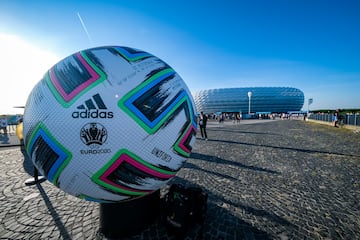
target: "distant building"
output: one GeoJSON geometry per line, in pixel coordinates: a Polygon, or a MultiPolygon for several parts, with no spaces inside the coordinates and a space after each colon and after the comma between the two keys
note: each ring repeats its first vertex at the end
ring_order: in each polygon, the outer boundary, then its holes
{"type": "Polygon", "coordinates": [[[237,112],[248,113],[249,105],[249,100],[248,93],[251,92],[250,106],[250,110],[252,113],[261,112],[284,113],[294,111],[300,111],[304,104],[304,93],[300,90],[296,88],[286,87],[249,87],[245,88],[223,88],[207,90],[202,90],[195,93],[194,100],[197,112],[203,111],[207,113],[224,112],[237,112]]]}

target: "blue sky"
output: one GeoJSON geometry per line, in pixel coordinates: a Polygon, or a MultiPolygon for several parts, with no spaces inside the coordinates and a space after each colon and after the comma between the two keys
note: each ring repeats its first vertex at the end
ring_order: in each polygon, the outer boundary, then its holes
{"type": "Polygon", "coordinates": [[[149,0],[58,1],[39,1],[0,0],[0,50],[6,54],[0,54],[0,66],[8,75],[2,74],[1,85],[8,90],[0,95],[0,114],[14,111],[13,106],[24,105],[32,88],[48,69],[58,61],[77,51],[97,46],[114,45],[134,47],[151,53],[165,61],[177,71],[193,92],[205,89],[236,87],[257,87],[261,86],[294,87],[303,91],[305,95],[305,103],[303,109],[307,111],[307,102],[310,97],[314,100],[309,109],[360,108],[360,0],[256,0],[252,1],[230,0],[217,1],[193,0],[171,1],[149,0]],[[17,44],[22,44],[29,48],[17,47],[17,44]],[[7,45],[2,43],[8,39],[7,45]]]}

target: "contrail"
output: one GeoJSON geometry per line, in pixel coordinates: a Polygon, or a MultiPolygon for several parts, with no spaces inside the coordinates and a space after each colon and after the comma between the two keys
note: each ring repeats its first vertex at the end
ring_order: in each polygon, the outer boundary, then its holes
{"type": "Polygon", "coordinates": [[[84,31],[85,31],[86,34],[90,43],[93,44],[93,42],[88,31],[84,22],[81,17],[80,13],[78,11],[77,13],[78,17],[80,21],[84,31]]]}

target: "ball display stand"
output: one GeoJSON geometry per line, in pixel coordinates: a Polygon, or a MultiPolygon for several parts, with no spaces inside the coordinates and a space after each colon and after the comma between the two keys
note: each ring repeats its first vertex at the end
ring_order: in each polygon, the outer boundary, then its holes
{"type": "Polygon", "coordinates": [[[25,180],[25,182],[24,182],[26,186],[29,186],[42,183],[42,182],[46,181],[46,178],[43,176],[39,176],[38,171],[36,167],[34,167],[34,177],[29,179],[25,180]]]}
{"type": "Polygon", "coordinates": [[[138,234],[147,227],[154,223],[156,219],[160,216],[160,189],[151,193],[141,197],[130,200],[117,203],[100,203],[100,228],[99,230],[104,237],[108,239],[117,239],[129,236],[138,234]]]}

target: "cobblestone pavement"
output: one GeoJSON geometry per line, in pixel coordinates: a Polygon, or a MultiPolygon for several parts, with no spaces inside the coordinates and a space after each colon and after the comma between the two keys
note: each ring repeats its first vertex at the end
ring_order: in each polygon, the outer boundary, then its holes
{"type": "MultiPolygon", "coordinates": [[[[265,120],[251,124],[243,122],[238,126],[231,123],[220,125],[210,122],[208,128],[208,141],[197,139],[191,157],[172,181],[201,187],[209,194],[207,215],[203,230],[203,239],[360,239],[360,134],[343,129],[301,121],[289,120],[280,121],[265,120]]],[[[32,176],[32,167],[28,160],[24,158],[19,148],[0,150],[0,162],[1,166],[0,181],[1,194],[0,199],[0,239],[104,239],[99,233],[99,204],[78,199],[63,192],[47,182],[32,186],[25,186],[24,181],[32,176]]],[[[137,235],[128,239],[174,239],[165,229],[159,220],[137,235]]]]}

